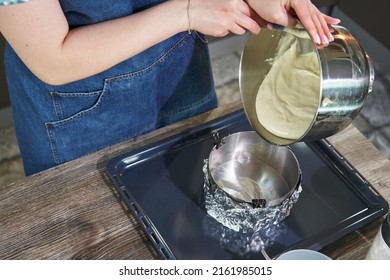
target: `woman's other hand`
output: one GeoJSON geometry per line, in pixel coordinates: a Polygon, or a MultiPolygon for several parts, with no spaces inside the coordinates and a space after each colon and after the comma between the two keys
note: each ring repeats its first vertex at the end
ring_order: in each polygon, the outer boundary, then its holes
{"type": "Polygon", "coordinates": [[[326,15],[319,11],[317,7],[309,0],[247,0],[247,2],[252,9],[265,21],[272,24],[276,24],[292,28],[297,24],[296,18],[299,20],[310,35],[313,41],[318,45],[326,45],[334,39],[331,33],[332,31],[331,24],[338,24],[340,20],[326,15]]]}

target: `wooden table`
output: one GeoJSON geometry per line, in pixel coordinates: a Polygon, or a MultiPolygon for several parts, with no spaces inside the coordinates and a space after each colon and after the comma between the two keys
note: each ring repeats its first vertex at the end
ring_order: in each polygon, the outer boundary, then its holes
{"type": "MultiPolygon", "coordinates": [[[[117,195],[113,186],[105,173],[105,166],[108,160],[120,154],[162,139],[241,108],[240,102],[221,107],[191,119],[180,122],[126,142],[108,148],[76,160],[26,178],[6,186],[0,187],[0,259],[155,259],[159,257],[136,221],[117,195]]],[[[386,200],[390,202],[390,162],[385,158],[380,153],[356,128],[351,126],[329,140],[345,157],[373,186],[386,200]]],[[[321,251],[334,259],[363,259],[380,225],[382,218],[348,235],[321,251]]]]}

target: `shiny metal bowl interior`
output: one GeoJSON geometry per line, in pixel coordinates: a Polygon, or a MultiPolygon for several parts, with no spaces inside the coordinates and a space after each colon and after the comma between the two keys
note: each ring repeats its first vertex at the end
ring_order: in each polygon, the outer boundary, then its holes
{"type": "Polygon", "coordinates": [[[239,78],[241,98],[245,112],[249,121],[256,132],[269,142],[279,145],[288,145],[298,141],[316,140],[325,138],[338,132],[348,126],[359,113],[368,95],[371,91],[374,78],[374,70],[370,59],[355,37],[351,35],[347,29],[341,26],[334,26],[334,41],[324,48],[317,48],[311,41],[308,34],[299,24],[295,29],[274,30],[264,29],[257,35],[249,35],[246,44],[241,56],[239,78]],[[318,57],[321,76],[321,82],[316,115],[314,115],[312,124],[300,138],[292,140],[276,136],[263,127],[257,117],[255,105],[258,89],[272,67],[272,61],[277,58],[280,40],[285,37],[296,38],[303,47],[302,53],[315,52],[318,57]]]}
{"type": "Polygon", "coordinates": [[[247,131],[232,134],[222,139],[221,144],[215,146],[212,150],[209,156],[209,171],[212,179],[216,185],[224,191],[232,198],[240,202],[257,203],[261,201],[262,205],[256,207],[265,207],[278,205],[284,200],[289,197],[300,184],[301,180],[301,172],[298,161],[289,147],[272,145],[264,140],[255,131],[247,131]]]}

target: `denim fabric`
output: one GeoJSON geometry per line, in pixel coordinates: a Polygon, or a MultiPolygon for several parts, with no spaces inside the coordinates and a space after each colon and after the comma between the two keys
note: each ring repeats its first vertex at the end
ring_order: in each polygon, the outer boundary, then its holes
{"type": "MultiPolygon", "coordinates": [[[[195,32],[191,34],[182,32],[150,48],[136,56],[94,76],[75,82],[59,86],[45,84],[30,72],[8,44],[5,55],[7,78],[13,111],[17,136],[24,164],[26,174],[29,175],[85,155],[114,144],[151,131],[163,126],[214,108],[217,104],[207,44],[203,36],[195,32]]],[[[68,0],[61,2],[70,25],[75,26],[113,18],[134,12],[161,1],[137,1],[109,0],[100,1],[92,0],[74,1],[68,0]]]]}

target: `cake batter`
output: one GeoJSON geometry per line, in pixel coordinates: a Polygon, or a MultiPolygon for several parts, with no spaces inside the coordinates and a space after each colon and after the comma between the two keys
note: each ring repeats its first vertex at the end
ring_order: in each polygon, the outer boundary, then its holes
{"type": "Polygon", "coordinates": [[[259,88],[256,100],[256,111],[258,119],[262,126],[270,132],[275,135],[283,138],[296,140],[302,137],[310,127],[315,117],[319,103],[321,82],[320,79],[320,68],[317,54],[314,50],[305,51],[305,42],[294,37],[290,36],[284,36],[280,42],[278,54],[274,59],[272,67],[259,88]]]}

